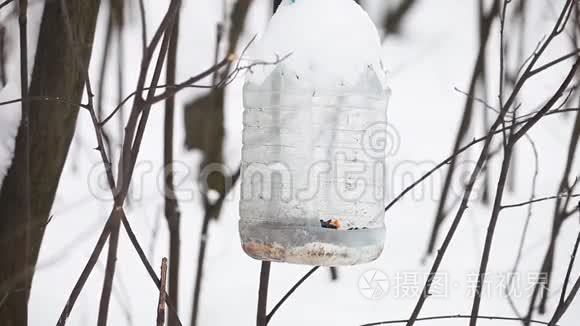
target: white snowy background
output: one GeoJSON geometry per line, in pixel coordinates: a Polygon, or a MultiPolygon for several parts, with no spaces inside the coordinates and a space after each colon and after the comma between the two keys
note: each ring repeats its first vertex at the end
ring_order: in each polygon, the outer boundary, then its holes
{"type": "MultiPolygon", "coordinates": [[[[402,36],[385,39],[383,56],[393,94],[388,117],[396,133],[397,148],[388,159],[389,199],[448,155],[452,146],[465,99],[455,88],[466,90],[477,52],[477,11],[476,0],[419,1],[404,25],[402,36]]],[[[366,322],[409,318],[432,261],[432,256],[423,261],[443,176],[441,172],[425,184],[420,191],[413,192],[387,213],[387,245],[380,259],[370,264],[340,269],[339,282],[331,282],[327,268],[318,270],[276,314],[270,325],[359,325],[366,322]],[[388,278],[385,295],[375,299],[368,299],[360,287],[360,278],[368,271],[378,271],[388,278]]],[[[55,322],[94,245],[111,207],[105,184],[99,186],[95,176],[101,171],[92,124],[87,112],[80,110],[77,129],[52,211],[53,218],[46,230],[33,285],[30,306],[30,325],[51,325],[55,322]]],[[[219,222],[211,224],[208,253],[199,320],[199,325],[250,325],[255,323],[259,269],[260,264],[242,253],[237,232],[239,188],[228,199],[219,222]]],[[[139,239],[157,271],[162,258],[168,254],[168,234],[163,211],[163,198],[161,189],[162,157],[163,107],[159,105],[153,109],[136,170],[127,213],[139,239]]],[[[444,294],[427,299],[421,315],[469,314],[472,302],[471,288],[478,268],[490,209],[474,201],[463,220],[439,270],[445,278],[444,294]]],[[[202,218],[200,199],[193,181],[200,155],[183,150],[182,105],[202,92],[187,89],[177,95],[175,158],[191,168],[181,174],[191,180],[180,187],[182,255],[181,259],[180,316],[185,325],[189,323],[198,240],[202,218]]],[[[158,292],[122,231],[109,325],[154,325],[158,292]]],[[[221,0],[184,1],[178,56],[178,81],[191,76],[212,65],[216,23],[222,19],[221,0]]],[[[527,208],[503,211],[498,225],[489,266],[490,293],[482,300],[481,315],[513,316],[501,287],[512,267],[527,208]]],[[[537,196],[555,194],[561,176],[573,120],[555,116],[543,120],[530,134],[537,144],[540,156],[537,196]]],[[[537,272],[546,249],[552,221],[553,201],[535,205],[520,269],[517,303],[520,310],[526,309],[532,285],[527,278],[537,272]]],[[[227,88],[225,159],[234,170],[240,160],[242,103],[240,78],[227,88]]],[[[106,255],[103,254],[70,316],[69,325],[92,325],[96,320],[106,255]]],[[[136,84],[141,48],[137,4],[131,1],[126,39],[125,77],[126,95],[136,84]]],[[[526,53],[530,53],[543,35],[551,29],[562,2],[532,1],[526,53]]],[[[553,295],[549,301],[550,310],[555,307],[573,243],[580,227],[576,217],[565,224],[556,251],[553,295]]],[[[0,107],[0,181],[9,165],[19,117],[19,104],[0,107]]],[[[516,160],[516,191],[507,195],[505,203],[528,200],[533,172],[533,156],[528,142],[520,142],[516,160]]],[[[537,77],[524,91],[523,110],[531,111],[557,87],[567,66],[563,64],[551,72],[537,77]]],[[[272,264],[269,301],[270,307],[310,268],[284,264],[272,264]]],[[[255,0],[248,17],[242,45],[264,29],[271,10],[270,1],[255,0]]],[[[0,101],[18,98],[18,51],[9,51],[9,85],[0,91],[0,101]]],[[[489,51],[491,96],[496,99],[499,26],[494,26],[489,51]]],[[[105,15],[101,12],[91,65],[91,78],[95,86],[103,48],[105,15]]],[[[168,1],[145,1],[150,36],[162,17],[168,1]]],[[[108,111],[116,106],[116,78],[111,69],[105,84],[110,86],[105,97],[108,111]]],[[[32,6],[29,21],[31,41],[36,39],[42,5],[37,3],[32,6]]],[[[580,323],[580,302],[575,302],[559,325],[572,326],[580,323]]],[[[551,59],[570,51],[567,37],[562,37],[548,52],[551,59]]],[[[387,1],[367,0],[367,8],[377,22],[387,1]]],[[[482,106],[477,106],[472,136],[482,135],[482,106]]],[[[423,321],[422,325],[466,325],[466,320],[423,321]]],[[[108,128],[118,146],[117,121],[113,120],[108,128]]],[[[10,34],[17,28],[17,21],[13,18],[5,21],[10,34]]],[[[481,320],[480,325],[515,324],[519,323],[481,320]]],[[[575,161],[573,175],[580,175],[580,164],[575,161]]],[[[473,152],[462,157],[468,168],[473,152]]],[[[575,265],[573,276],[580,274],[580,264],[575,265]]],[[[447,232],[448,220],[441,231],[447,232]]]]}

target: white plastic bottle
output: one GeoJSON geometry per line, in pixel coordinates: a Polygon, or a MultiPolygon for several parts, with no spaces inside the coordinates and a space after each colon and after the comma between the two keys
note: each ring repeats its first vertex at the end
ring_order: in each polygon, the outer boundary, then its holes
{"type": "MultiPolygon", "coordinates": [[[[242,191],[240,205],[240,234],[244,251],[251,257],[262,260],[326,266],[349,265],[372,261],[381,254],[385,241],[384,210],[384,144],[386,132],[386,110],[389,94],[380,64],[380,46],[374,25],[369,32],[369,19],[352,0],[320,0],[314,1],[296,0],[297,3],[280,8],[280,18],[274,17],[262,43],[268,43],[268,32],[277,33],[293,55],[272,66],[266,66],[250,75],[244,87],[244,123],[242,161],[242,191]],[[317,16],[322,10],[331,15],[352,15],[354,32],[372,34],[352,46],[365,46],[370,42],[376,42],[376,47],[361,49],[377,52],[370,56],[347,55],[340,70],[332,68],[332,58],[324,58],[324,50],[343,47],[335,38],[347,36],[345,31],[323,28],[336,22],[332,19],[321,23],[317,16]],[[310,30],[323,30],[320,36],[325,42],[313,40],[308,44],[296,38],[299,29],[311,23],[310,30]],[[324,7],[325,3],[336,5],[335,12],[324,7]],[[316,52],[315,46],[325,47],[316,52]],[[300,24],[294,30],[292,24],[300,24]],[[298,15],[300,22],[293,21],[298,15]]],[[[280,51],[279,44],[266,44],[266,50],[280,51]]]]}

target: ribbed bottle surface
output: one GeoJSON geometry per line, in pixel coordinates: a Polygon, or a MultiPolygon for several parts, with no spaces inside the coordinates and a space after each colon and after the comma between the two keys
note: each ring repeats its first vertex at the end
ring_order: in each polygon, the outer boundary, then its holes
{"type": "Polygon", "coordinates": [[[247,254],[256,259],[314,265],[348,265],[372,261],[380,255],[384,242],[384,179],[387,91],[383,89],[373,70],[368,69],[353,87],[338,85],[321,89],[305,86],[298,76],[285,73],[280,65],[261,86],[247,82],[244,87],[244,122],[242,160],[242,190],[240,204],[240,233],[243,247],[247,254]]]}

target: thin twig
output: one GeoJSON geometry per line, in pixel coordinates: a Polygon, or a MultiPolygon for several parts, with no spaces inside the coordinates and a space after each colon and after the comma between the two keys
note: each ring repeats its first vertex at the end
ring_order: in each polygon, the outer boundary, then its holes
{"type": "Polygon", "coordinates": [[[12,2],[14,1],[12,0],[6,0],[0,4],[0,9],[1,9],[6,6],[12,2]]]}
{"type": "MultiPolygon", "coordinates": [[[[257,61],[247,65],[241,65],[243,54],[250,46],[254,39],[254,37],[242,52],[242,55],[238,58],[235,54],[230,54],[221,61],[207,70],[180,83],[175,85],[157,85],[153,89],[168,89],[165,93],[154,96],[148,104],[154,104],[164,100],[169,96],[173,96],[180,91],[189,88],[210,89],[221,88],[227,86],[243,71],[250,70],[256,66],[276,65],[285,60],[292,55],[291,53],[271,61],[257,61]],[[238,62],[235,68],[220,81],[216,84],[208,85],[198,85],[196,83],[213,74],[223,68],[228,66],[237,59],[238,62]]],[[[99,125],[104,126],[115,114],[117,114],[130,99],[136,96],[139,90],[135,90],[124,98],[115,108],[99,125]]],[[[145,87],[140,90],[150,90],[150,87],[145,87]]]]}
{"type": "Polygon", "coordinates": [[[160,286],[158,306],[157,313],[157,326],[163,326],[165,321],[165,316],[166,294],[167,272],[167,258],[164,257],[162,260],[161,271],[161,281],[160,286]]]}
{"type": "Polygon", "coordinates": [[[292,287],[281,299],[274,307],[268,315],[267,314],[266,320],[266,324],[270,322],[271,319],[278,310],[293,293],[317,270],[319,269],[319,265],[311,269],[292,287]]]}
{"type": "MultiPolygon", "coordinates": [[[[127,219],[126,215],[122,215],[122,221],[123,225],[128,237],[150,277],[153,281],[158,289],[159,289],[161,285],[161,281],[157,276],[151,264],[148,260],[146,255],[135,235],[127,219]]],[[[178,325],[182,326],[182,324],[177,313],[177,311],[170,297],[167,296],[166,303],[168,307],[172,317],[176,319],[178,325]]]]}
{"type": "MultiPolygon", "coordinates": [[[[540,294],[541,300],[537,310],[541,313],[545,312],[545,307],[548,296],[548,292],[552,274],[555,247],[561,229],[564,222],[570,216],[566,211],[570,198],[565,198],[562,202],[562,198],[557,198],[555,202],[554,209],[552,227],[549,244],[540,269],[540,275],[544,276],[536,281],[527,311],[527,317],[531,318],[536,307],[536,300],[540,294]]],[[[575,159],[577,146],[580,135],[580,113],[577,113],[573,129],[571,136],[565,165],[560,183],[558,189],[560,193],[566,192],[571,193],[573,187],[568,187],[569,179],[572,169],[573,163],[575,159]]]]}
{"type": "Polygon", "coordinates": [[[506,185],[509,168],[511,164],[511,157],[515,143],[511,143],[511,138],[512,132],[510,132],[510,138],[506,137],[505,143],[504,156],[498,183],[495,194],[493,208],[487,232],[479,270],[477,283],[474,297],[470,322],[470,326],[475,326],[477,322],[479,314],[479,310],[481,299],[481,295],[490,254],[491,246],[497,222],[501,209],[501,203],[503,199],[504,190],[506,185]]]}
{"type": "MultiPolygon", "coordinates": [[[[192,85],[208,76],[215,71],[218,70],[227,64],[227,62],[233,57],[228,57],[221,61],[218,66],[214,66],[203,72],[191,78],[187,81],[174,86],[162,85],[155,86],[153,89],[164,88],[175,88],[179,87],[179,90],[189,87],[199,87],[194,85],[192,85]],[[186,82],[191,81],[190,84],[186,82]]],[[[152,89],[151,87],[145,87],[140,90],[136,90],[124,98],[122,102],[118,104],[116,108],[99,124],[103,127],[123,106],[127,102],[141,91],[148,91],[152,89]]],[[[153,102],[158,102],[164,100],[170,96],[174,96],[178,91],[178,90],[168,94],[164,94],[153,98],[153,102]]],[[[199,86],[204,88],[206,86],[199,86]]]]}
{"type": "Polygon", "coordinates": [[[552,67],[553,66],[568,59],[572,58],[576,56],[580,53],[580,49],[576,49],[576,50],[568,54],[564,55],[541,66],[531,71],[530,73],[532,76],[552,67]]]}
{"type": "MultiPolygon", "coordinates": [[[[459,155],[463,153],[468,149],[479,143],[483,142],[487,139],[488,135],[486,135],[475,139],[455,152],[439,163],[435,167],[428,171],[414,182],[407,187],[392,200],[389,203],[385,208],[385,212],[389,210],[397,203],[408,193],[438,170],[447,165],[450,160],[454,157],[459,155]]],[[[580,109],[574,108],[570,108],[568,109],[562,109],[554,111],[550,111],[545,115],[546,117],[561,113],[574,112],[579,112],[580,109]]],[[[513,124],[518,126],[522,125],[530,121],[532,118],[528,118],[529,119],[519,120],[513,124]]],[[[497,130],[493,132],[494,135],[503,132],[504,128],[497,130]]],[[[504,129],[512,128],[511,124],[504,129]]]]}
{"type": "MultiPolygon", "coordinates": [[[[554,314],[549,323],[549,325],[555,325],[561,318],[570,306],[572,302],[575,298],[577,294],[580,289],[580,275],[578,278],[572,288],[569,295],[564,299],[567,285],[572,267],[578,248],[580,240],[580,232],[576,241],[571,259],[566,276],[565,282],[562,291],[562,295],[556,310],[554,314]]],[[[580,201],[578,207],[578,213],[580,217],[580,201]]]]}
{"type": "Polygon", "coordinates": [[[108,218],[99,238],[89,258],[89,259],[79,277],[65,305],[57,322],[56,326],[64,326],[81,292],[97,262],[110,233],[111,219],[108,218]]]}
{"type": "Polygon", "coordinates": [[[550,322],[549,323],[550,326],[556,325],[556,324],[561,318],[569,308],[572,302],[573,302],[577,295],[579,290],[580,290],[580,277],[578,277],[576,281],[564,303],[560,308],[556,310],[550,322]]]}
{"type": "Polygon", "coordinates": [[[580,232],[579,232],[573,249],[568,267],[566,274],[561,292],[561,295],[559,303],[559,307],[565,304],[566,292],[570,277],[578,249],[580,242],[580,232]]]}
{"type": "MultiPolygon", "coordinates": [[[[112,5],[109,14],[107,18],[107,28],[105,33],[105,37],[103,54],[102,61],[100,66],[99,77],[98,81],[97,88],[96,110],[98,119],[101,120],[103,117],[103,112],[105,92],[105,84],[106,74],[107,68],[109,64],[109,55],[111,46],[111,42],[113,31],[114,21],[113,17],[114,13],[112,5]]],[[[111,144],[110,138],[104,128],[101,129],[104,138],[107,152],[113,161],[112,155],[111,144]]]]}
{"type": "Polygon", "coordinates": [[[513,208],[517,207],[526,206],[531,204],[550,200],[567,197],[574,198],[580,197],[580,194],[559,194],[561,195],[550,196],[527,201],[515,204],[505,205],[502,206],[503,209],[513,208]]]}
{"type": "MultiPolygon", "coordinates": [[[[415,321],[430,321],[434,320],[455,319],[468,319],[472,317],[469,315],[445,315],[443,316],[438,316],[417,318],[416,317],[415,321]]],[[[523,321],[523,319],[512,317],[490,316],[486,316],[480,315],[475,318],[482,319],[492,320],[515,321],[523,321]]],[[[373,326],[393,324],[398,324],[407,323],[411,320],[395,320],[391,321],[387,321],[371,323],[365,324],[360,326],[373,326]]],[[[544,325],[548,325],[548,323],[542,321],[534,320],[530,320],[530,322],[539,324],[544,325]]]]}
{"type": "MultiPolygon", "coordinates": [[[[533,211],[533,203],[528,206],[527,214],[519,244],[516,258],[512,269],[510,274],[509,274],[507,286],[505,288],[505,294],[509,304],[513,311],[518,317],[522,317],[513,300],[510,294],[510,290],[513,282],[513,278],[517,271],[521,260],[524,245],[533,211]]],[[[526,135],[526,139],[528,139],[532,149],[534,157],[534,173],[532,179],[532,183],[530,197],[530,201],[534,200],[536,193],[537,181],[539,173],[539,157],[537,148],[535,143],[529,135],[526,135]]]]}
{"type": "Polygon", "coordinates": [[[6,42],[7,44],[6,37],[6,29],[1,23],[0,26],[0,88],[1,88],[5,87],[7,83],[6,70],[6,42]]]}
{"type": "Polygon", "coordinates": [[[0,106],[3,106],[22,102],[45,101],[52,101],[61,103],[72,106],[77,106],[82,108],[87,109],[87,105],[82,104],[76,104],[66,100],[58,97],[36,96],[32,96],[28,95],[26,99],[20,98],[6,101],[0,102],[0,106]]]}

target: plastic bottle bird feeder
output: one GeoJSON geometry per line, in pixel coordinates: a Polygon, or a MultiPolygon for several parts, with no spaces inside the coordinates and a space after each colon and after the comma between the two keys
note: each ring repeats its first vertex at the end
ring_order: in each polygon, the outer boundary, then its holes
{"type": "Polygon", "coordinates": [[[387,86],[380,59],[381,47],[377,30],[367,15],[353,0],[286,0],[273,17],[264,35],[250,53],[257,64],[252,67],[244,87],[244,120],[242,163],[242,186],[239,228],[244,251],[255,259],[303,264],[332,266],[357,264],[372,261],[382,253],[385,236],[384,217],[384,178],[386,122],[386,109],[390,92],[387,86]]]}

